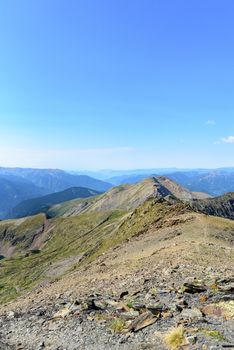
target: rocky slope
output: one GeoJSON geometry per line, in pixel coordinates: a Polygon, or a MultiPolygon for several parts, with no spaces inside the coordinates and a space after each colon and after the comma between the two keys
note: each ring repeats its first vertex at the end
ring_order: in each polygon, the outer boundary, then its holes
{"type": "MultiPolygon", "coordinates": [[[[34,237],[30,244],[26,242],[28,235],[21,241],[20,246],[16,245],[18,253],[10,259],[3,259],[0,263],[0,297],[3,304],[0,311],[1,335],[0,348],[7,349],[92,349],[193,349],[219,349],[233,346],[233,270],[234,256],[233,252],[234,222],[220,217],[210,216],[195,212],[187,201],[176,199],[175,195],[178,187],[164,179],[149,179],[134,186],[122,187],[110,190],[107,194],[86,200],[76,200],[54,207],[50,220],[40,217],[43,223],[43,231],[34,237]],[[176,347],[172,347],[172,337],[180,340],[176,347]],[[34,245],[40,251],[29,253],[34,245]],[[170,333],[175,327],[177,336],[170,333]]],[[[0,223],[19,228],[25,219],[0,223]]],[[[19,237],[17,229],[12,236],[19,237]]],[[[27,229],[32,224],[27,222],[27,229]]]]}
{"type": "Polygon", "coordinates": [[[203,213],[208,214],[206,215],[220,216],[225,218],[234,219],[234,193],[227,193],[226,195],[209,199],[197,200],[191,202],[191,206],[193,209],[203,213]]]}

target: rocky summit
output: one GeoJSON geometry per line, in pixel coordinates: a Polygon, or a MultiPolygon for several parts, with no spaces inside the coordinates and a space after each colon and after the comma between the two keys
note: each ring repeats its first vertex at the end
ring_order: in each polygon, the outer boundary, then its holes
{"type": "Polygon", "coordinates": [[[223,198],[200,199],[201,194],[192,193],[165,177],[153,177],[133,185],[122,185],[111,189],[104,194],[70,201],[51,206],[44,213],[25,218],[0,222],[0,349],[53,350],[151,349],[160,350],[174,349],[203,350],[234,349],[234,221],[233,194],[229,193],[223,198]]]}

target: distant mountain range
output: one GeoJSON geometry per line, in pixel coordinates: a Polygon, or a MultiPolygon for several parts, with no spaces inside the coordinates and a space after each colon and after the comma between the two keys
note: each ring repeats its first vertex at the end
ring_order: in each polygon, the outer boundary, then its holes
{"type": "Polygon", "coordinates": [[[145,177],[148,177],[154,174],[161,175],[166,175],[179,172],[185,173],[194,172],[201,174],[210,173],[215,171],[216,172],[234,173],[234,167],[224,167],[222,168],[207,169],[205,168],[193,168],[195,169],[187,168],[160,168],[140,169],[120,170],[116,170],[106,169],[98,171],[74,171],[70,172],[71,174],[82,175],[88,175],[95,178],[103,180],[108,181],[113,178],[123,177],[124,178],[137,176],[142,175],[145,177]]]}
{"type": "MultiPolygon", "coordinates": [[[[227,192],[234,192],[234,168],[225,168],[221,169],[209,170],[206,169],[190,170],[172,172],[170,171],[162,174],[175,181],[184,187],[194,192],[203,192],[207,193],[212,196],[217,196],[222,195],[227,192]]],[[[150,176],[155,176],[162,175],[159,168],[159,173],[150,173],[146,174],[138,173],[140,174],[135,173],[131,175],[123,174],[123,175],[111,177],[106,180],[114,185],[119,185],[128,183],[131,184],[141,181],[150,176]]]]}
{"type": "Polygon", "coordinates": [[[211,170],[207,169],[197,169],[191,170],[182,168],[179,172],[177,168],[163,169],[150,169],[122,171],[104,170],[100,172],[79,172],[81,173],[74,172],[70,173],[59,169],[41,169],[19,168],[6,168],[0,167],[0,219],[2,219],[12,211],[17,205],[23,201],[44,196],[50,194],[63,191],[73,187],[84,187],[99,192],[104,192],[114,186],[125,184],[133,184],[143,180],[148,177],[162,175],[166,176],[192,192],[200,192],[209,194],[211,196],[219,196],[225,193],[234,191],[234,168],[223,168],[211,170]],[[96,176],[97,178],[92,177],[88,175],[96,176]]]}
{"type": "Polygon", "coordinates": [[[18,218],[35,215],[41,213],[46,213],[51,206],[57,204],[79,198],[85,198],[97,195],[102,193],[91,189],[80,187],[74,187],[66,190],[40,197],[26,200],[21,202],[8,213],[6,217],[7,219],[12,218],[18,218]]]}
{"type": "Polygon", "coordinates": [[[6,168],[0,167],[0,219],[4,218],[16,205],[25,200],[34,198],[57,192],[65,190],[72,187],[83,187],[100,192],[104,192],[113,186],[112,184],[91,177],[86,175],[73,175],[64,171],[55,169],[41,169],[19,168],[6,168]]]}
{"type": "Polygon", "coordinates": [[[5,176],[0,175],[0,218],[4,218],[8,211],[20,202],[27,199],[44,195],[49,192],[44,189],[38,187],[31,182],[18,177],[9,176],[5,175],[5,176]]]}
{"type": "Polygon", "coordinates": [[[234,192],[234,172],[229,172],[218,170],[220,171],[213,171],[206,173],[192,172],[184,172],[186,173],[179,172],[167,175],[168,177],[185,187],[192,191],[205,192],[213,196],[219,196],[224,194],[228,192],[234,192]]]}
{"type": "Polygon", "coordinates": [[[129,185],[130,184],[114,187],[107,192],[100,196],[89,198],[84,204],[80,199],[69,202],[62,203],[49,209],[49,217],[70,216],[75,216],[85,212],[107,212],[111,210],[117,210],[126,211],[133,210],[141,205],[150,198],[155,198],[158,202],[164,201],[172,205],[176,203],[184,203],[186,210],[190,210],[208,215],[226,218],[234,220],[234,193],[228,193],[224,195],[212,198],[201,192],[192,192],[176,183],[175,181],[163,176],[159,176],[157,177],[151,177],[137,183],[129,185]]]}

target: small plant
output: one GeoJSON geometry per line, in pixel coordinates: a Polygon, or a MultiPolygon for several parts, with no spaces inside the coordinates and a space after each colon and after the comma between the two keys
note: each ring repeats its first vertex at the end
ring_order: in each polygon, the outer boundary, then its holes
{"type": "Polygon", "coordinates": [[[151,291],[151,295],[156,296],[157,294],[157,288],[152,288],[151,291]]]}
{"type": "Polygon", "coordinates": [[[205,303],[208,299],[209,298],[205,295],[201,295],[199,298],[200,303],[205,303]]]}
{"type": "Polygon", "coordinates": [[[169,348],[170,349],[175,350],[180,349],[181,346],[185,344],[186,340],[185,336],[184,335],[185,331],[182,325],[178,327],[173,329],[166,335],[165,336],[165,342],[169,348]]]}
{"type": "Polygon", "coordinates": [[[121,333],[124,329],[126,325],[125,321],[123,319],[119,318],[115,318],[112,322],[110,328],[113,333],[121,333]]]}
{"type": "Polygon", "coordinates": [[[132,309],[135,302],[135,300],[133,299],[127,299],[126,302],[127,307],[132,309]]]}
{"type": "Polygon", "coordinates": [[[96,321],[101,322],[105,322],[109,320],[110,316],[106,315],[108,314],[102,313],[97,313],[95,316],[96,321]]]}
{"type": "Polygon", "coordinates": [[[206,329],[201,331],[203,332],[203,334],[210,337],[214,338],[220,341],[226,341],[225,337],[218,331],[214,330],[210,330],[206,329]]]}
{"type": "Polygon", "coordinates": [[[215,280],[211,281],[210,288],[213,292],[217,292],[218,290],[218,285],[216,280],[214,279],[215,280]]]}

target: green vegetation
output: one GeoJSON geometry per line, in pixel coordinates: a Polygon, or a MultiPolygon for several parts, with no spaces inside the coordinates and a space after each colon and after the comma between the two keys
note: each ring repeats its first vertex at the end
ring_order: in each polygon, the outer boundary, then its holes
{"type": "MultiPolygon", "coordinates": [[[[63,273],[73,270],[87,264],[92,261],[112,247],[135,235],[139,235],[145,231],[147,227],[169,213],[170,207],[163,203],[157,203],[154,199],[150,199],[132,212],[127,212],[122,210],[106,211],[94,211],[80,214],[76,216],[64,217],[58,217],[50,220],[51,228],[45,236],[45,244],[43,248],[38,254],[22,255],[16,255],[9,259],[3,259],[0,263],[0,279],[3,286],[0,290],[0,302],[6,302],[43,281],[51,281],[51,270],[53,270],[58,262],[62,262],[69,257],[75,257],[82,256],[81,260],[69,266],[63,273]]],[[[43,223],[45,219],[44,215],[39,215],[34,217],[12,221],[10,228],[15,230],[15,237],[22,235],[24,231],[24,244],[20,243],[20,247],[29,247],[35,232],[43,223]]],[[[10,221],[5,221],[6,225],[10,225],[10,221]]]]}
{"type": "Polygon", "coordinates": [[[96,196],[101,193],[91,189],[80,187],[73,187],[66,190],[59,192],[54,193],[41,197],[31,199],[23,201],[13,208],[8,216],[10,218],[18,218],[33,215],[40,213],[47,213],[48,209],[53,205],[64,202],[69,201],[73,199],[80,198],[85,198],[89,197],[96,196]]]}
{"type": "Polygon", "coordinates": [[[126,324],[125,320],[124,320],[120,318],[115,318],[111,323],[111,324],[110,328],[113,333],[120,333],[125,329],[126,325],[126,324]]]}
{"type": "Polygon", "coordinates": [[[226,341],[226,339],[219,331],[206,329],[202,329],[201,332],[206,336],[214,338],[219,341],[226,341]]]}
{"type": "Polygon", "coordinates": [[[92,197],[80,199],[75,199],[59,204],[52,206],[47,212],[47,216],[50,218],[65,216],[77,215],[87,210],[87,208],[96,202],[96,200],[101,197],[99,196],[94,196],[92,197]]]}
{"type": "Polygon", "coordinates": [[[128,298],[126,301],[127,308],[128,307],[132,309],[134,305],[135,301],[136,300],[132,298],[128,298]]]}
{"type": "MultiPolygon", "coordinates": [[[[0,277],[1,283],[5,286],[0,291],[0,299],[2,303],[10,300],[25,290],[29,289],[43,280],[48,280],[47,271],[49,271],[55,262],[71,256],[76,256],[84,252],[87,252],[94,249],[95,245],[99,244],[98,239],[103,240],[102,231],[103,229],[105,233],[105,226],[107,226],[107,221],[111,229],[112,225],[111,218],[109,221],[109,214],[98,213],[96,214],[88,215],[84,214],[78,217],[64,218],[58,218],[54,223],[54,227],[49,234],[48,241],[45,247],[40,253],[27,256],[15,256],[10,259],[5,259],[1,261],[0,277]],[[101,236],[96,239],[91,236],[99,233],[101,236]]],[[[29,231],[30,226],[26,227],[29,231]]]]}

